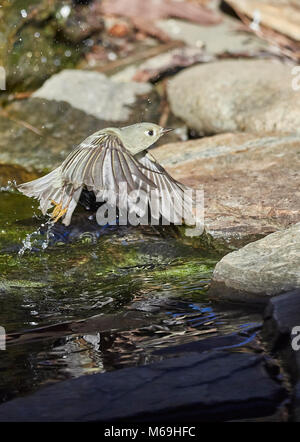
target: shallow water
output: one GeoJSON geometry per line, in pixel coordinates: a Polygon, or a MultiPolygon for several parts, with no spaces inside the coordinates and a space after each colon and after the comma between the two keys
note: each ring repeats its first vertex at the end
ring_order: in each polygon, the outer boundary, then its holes
{"type": "Polygon", "coordinates": [[[188,245],[170,228],[100,228],[88,213],[77,213],[71,227],[66,228],[60,224],[55,225],[47,239],[47,227],[40,227],[46,220],[39,215],[36,204],[31,200],[13,192],[2,191],[0,197],[0,323],[9,334],[35,328],[36,334],[24,335],[26,339],[11,334],[7,343],[7,351],[0,351],[0,402],[33,391],[42,385],[83,374],[108,371],[123,367],[148,363],[166,357],[159,349],[210,337],[242,332],[260,321],[260,314],[239,307],[215,303],[208,297],[207,291],[214,266],[221,257],[194,246],[188,245]],[[106,325],[98,329],[87,320],[83,329],[76,332],[68,326],[50,328],[46,334],[39,328],[96,316],[107,319],[106,325]],[[18,253],[27,235],[39,232],[29,237],[30,248],[21,257],[18,253]],[[50,244],[45,248],[45,241],[50,244]]]}

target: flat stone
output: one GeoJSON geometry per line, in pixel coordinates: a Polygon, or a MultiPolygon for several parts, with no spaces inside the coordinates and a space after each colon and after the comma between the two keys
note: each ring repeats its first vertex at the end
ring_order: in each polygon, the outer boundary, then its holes
{"type": "MultiPolygon", "coordinates": [[[[224,298],[258,302],[264,302],[272,296],[296,289],[300,289],[300,222],[288,229],[279,231],[269,235],[264,238],[249,244],[237,251],[228,254],[219,261],[214,270],[210,292],[211,296],[224,298]]],[[[286,328],[284,319],[283,323],[286,328]]]]}
{"type": "Polygon", "coordinates": [[[123,369],[98,375],[84,376],[45,388],[28,397],[15,399],[0,406],[0,421],[87,421],[110,422],[119,421],[136,422],[140,421],[175,422],[182,421],[227,420],[266,416],[273,414],[286,396],[286,392],[280,383],[269,377],[265,364],[265,359],[261,356],[243,353],[214,352],[208,355],[192,355],[188,357],[174,358],[145,366],[123,369]]]}
{"type": "Polygon", "coordinates": [[[195,188],[203,186],[204,191],[205,217],[206,232],[217,242],[222,243],[227,247],[239,247],[282,228],[286,228],[300,220],[299,200],[300,194],[300,175],[299,171],[300,137],[292,135],[288,136],[259,136],[254,134],[244,133],[233,134],[229,133],[210,137],[165,145],[151,150],[153,154],[164,166],[174,178],[195,188]]]}
{"type": "Polygon", "coordinates": [[[238,20],[222,15],[223,21],[219,24],[207,26],[176,19],[159,20],[156,24],[161,30],[168,34],[170,38],[183,41],[188,45],[200,47],[204,45],[208,53],[216,55],[226,52],[233,53],[248,53],[249,55],[257,53],[258,51],[267,49],[268,44],[253,35],[235,31],[240,24],[238,20]]]}
{"type": "Polygon", "coordinates": [[[283,133],[300,133],[300,93],[293,89],[292,84],[293,76],[291,70],[291,66],[275,60],[240,60],[219,61],[189,68],[178,74],[168,84],[168,95],[171,108],[174,114],[182,119],[192,128],[202,135],[210,135],[223,132],[243,131],[247,132],[264,133],[276,132],[283,133]]]}
{"type": "Polygon", "coordinates": [[[124,122],[129,119],[132,112],[130,108],[136,103],[136,97],[139,95],[145,95],[150,93],[152,89],[151,85],[147,83],[141,83],[131,82],[123,83],[113,82],[103,74],[91,71],[75,70],[65,70],[53,76],[43,84],[43,86],[33,94],[33,97],[59,101],[65,101],[75,108],[80,110],[99,119],[110,121],[124,122]]]}

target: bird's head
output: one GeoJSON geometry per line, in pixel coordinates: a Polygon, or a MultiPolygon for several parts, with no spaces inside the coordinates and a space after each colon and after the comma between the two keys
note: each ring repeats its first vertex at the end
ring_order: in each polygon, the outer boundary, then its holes
{"type": "Polygon", "coordinates": [[[145,150],[153,144],[162,136],[173,129],[166,129],[156,124],[152,123],[138,123],[133,125],[120,128],[119,136],[125,147],[133,154],[140,152],[145,150]]]}

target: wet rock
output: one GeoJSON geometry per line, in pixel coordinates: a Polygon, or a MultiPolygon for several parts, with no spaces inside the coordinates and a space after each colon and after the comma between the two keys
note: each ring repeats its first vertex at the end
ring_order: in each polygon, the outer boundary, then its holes
{"type": "Polygon", "coordinates": [[[300,421],[300,341],[299,337],[300,331],[293,333],[293,329],[300,326],[300,289],[275,297],[270,300],[266,308],[264,315],[264,320],[262,332],[262,336],[268,344],[272,352],[278,355],[283,362],[285,370],[289,373],[294,387],[292,395],[293,400],[292,404],[293,408],[292,414],[295,421],[300,421]],[[292,339],[295,339],[294,344],[292,339]]]}
{"type": "MultiPolygon", "coordinates": [[[[7,117],[0,118],[0,161],[6,164],[16,164],[30,170],[34,169],[41,172],[45,170],[54,168],[61,162],[77,143],[81,141],[89,134],[96,130],[107,126],[107,122],[103,120],[99,120],[71,107],[68,103],[51,101],[33,98],[18,102],[16,102],[9,106],[7,117]]],[[[8,179],[17,179],[14,174],[8,179]]]]}
{"type": "Polygon", "coordinates": [[[181,118],[192,128],[202,135],[209,135],[229,131],[246,131],[260,133],[269,133],[275,131],[281,133],[299,133],[300,121],[300,96],[292,87],[293,78],[290,66],[274,60],[227,60],[202,65],[190,68],[178,74],[169,82],[168,93],[171,109],[176,116],[181,118]]]}
{"type": "Polygon", "coordinates": [[[82,40],[95,33],[99,33],[103,28],[103,22],[100,17],[95,15],[93,5],[85,6],[74,6],[71,0],[66,0],[62,3],[58,1],[49,2],[45,0],[39,2],[22,0],[17,3],[5,1],[0,12],[0,43],[0,57],[3,61],[7,76],[7,90],[16,89],[20,90],[33,89],[54,73],[64,68],[70,68],[76,65],[82,54],[88,49],[82,40]],[[80,25],[74,23],[80,18],[80,25]]]}
{"type": "Polygon", "coordinates": [[[41,390],[30,397],[16,399],[0,406],[0,421],[93,421],[112,422],[121,420],[128,421],[149,421],[170,422],[203,420],[227,420],[266,416],[273,414],[287,394],[277,381],[269,377],[263,357],[249,354],[220,352],[214,352],[208,355],[192,355],[187,357],[173,358],[157,363],[137,368],[128,368],[104,374],[89,376],[83,376],[77,379],[63,382],[41,390]]]}
{"type": "Polygon", "coordinates": [[[41,88],[33,94],[33,97],[51,100],[67,102],[75,108],[83,111],[88,114],[100,119],[110,121],[124,122],[128,121],[132,113],[131,109],[135,104],[138,96],[142,95],[148,97],[152,90],[151,84],[130,82],[125,84],[121,83],[113,82],[103,74],[99,73],[80,70],[65,70],[47,80],[41,88]]]}
{"type": "Polygon", "coordinates": [[[13,178],[18,183],[32,180],[38,177],[38,174],[30,172],[28,172],[25,168],[21,166],[2,164],[0,162],[0,186],[4,187],[8,185],[9,181],[13,178]]]}
{"type": "Polygon", "coordinates": [[[263,327],[262,332],[262,336],[268,344],[272,352],[280,355],[284,362],[285,367],[290,374],[292,380],[295,384],[300,382],[300,341],[299,336],[300,332],[294,328],[300,327],[300,290],[298,289],[275,297],[270,300],[265,310],[263,327]]]}
{"type": "Polygon", "coordinates": [[[293,417],[295,422],[300,422],[300,381],[299,381],[296,386],[295,390],[294,391],[294,404],[293,402],[294,408],[293,417]]]}
{"type": "MultiPolygon", "coordinates": [[[[300,326],[300,289],[298,289],[270,299],[264,314],[264,319],[263,336],[268,342],[273,352],[279,350],[285,346],[285,345],[290,347],[292,336],[292,329],[295,327],[300,326]]],[[[300,363],[298,373],[300,377],[300,363]]]]}
{"type": "Polygon", "coordinates": [[[236,334],[229,334],[222,336],[211,337],[204,339],[191,342],[184,344],[166,347],[155,351],[154,354],[162,355],[166,356],[167,355],[181,355],[189,353],[200,353],[210,351],[220,350],[245,347],[252,343],[257,331],[260,327],[259,323],[254,330],[250,330],[250,335],[248,334],[244,335],[235,333],[236,334]]]}
{"type": "MultiPolygon", "coordinates": [[[[249,244],[237,251],[227,254],[216,266],[213,275],[210,291],[211,296],[252,302],[264,302],[272,296],[295,289],[300,289],[300,275],[299,271],[300,261],[300,222],[288,229],[279,231],[267,236],[264,238],[249,244]]],[[[283,326],[287,326],[283,320],[283,326]]]]}
{"type": "Polygon", "coordinates": [[[239,247],[262,236],[300,221],[299,200],[300,176],[298,166],[299,162],[300,136],[259,136],[252,134],[229,134],[165,145],[151,150],[153,154],[176,179],[195,188],[203,186],[204,194],[206,231],[214,241],[227,247],[239,247]]]}
{"type": "MultiPolygon", "coordinates": [[[[79,143],[90,134],[105,127],[130,124],[143,120],[157,122],[159,101],[157,95],[149,85],[132,83],[124,85],[110,82],[101,74],[77,71],[67,71],[67,76],[63,73],[50,80],[36,94],[43,97],[48,96],[51,100],[35,97],[20,101],[16,101],[6,107],[6,114],[0,120],[0,161],[6,164],[17,164],[29,169],[34,169],[42,173],[46,169],[52,169],[62,162],[75,145],[79,143]],[[57,89],[49,92],[49,85],[54,84],[57,89]],[[60,78],[69,83],[68,88],[60,82],[60,78]],[[66,102],[72,102],[77,108],[66,102]],[[123,121],[116,121],[119,117],[123,121]]],[[[14,179],[15,175],[9,178],[14,179]]]]}

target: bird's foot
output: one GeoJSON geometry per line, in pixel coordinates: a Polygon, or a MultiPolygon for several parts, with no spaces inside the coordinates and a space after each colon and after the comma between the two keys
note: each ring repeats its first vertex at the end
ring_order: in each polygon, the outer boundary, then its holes
{"type": "Polygon", "coordinates": [[[60,218],[64,216],[68,209],[68,206],[64,208],[62,207],[62,203],[58,203],[53,200],[51,200],[51,203],[55,206],[51,215],[52,218],[54,223],[57,222],[60,218]]]}

